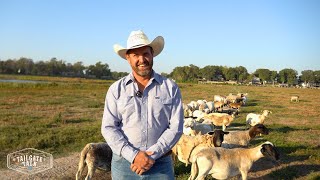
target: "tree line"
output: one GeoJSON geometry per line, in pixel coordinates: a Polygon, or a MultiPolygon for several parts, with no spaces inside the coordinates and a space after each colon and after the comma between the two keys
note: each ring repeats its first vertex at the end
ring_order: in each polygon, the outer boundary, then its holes
{"type": "MultiPolygon", "coordinates": [[[[246,83],[251,82],[256,79],[262,83],[284,83],[292,85],[302,82],[307,83],[320,83],[320,70],[313,71],[311,70],[306,70],[302,71],[300,77],[296,70],[288,68],[283,69],[278,72],[273,70],[265,69],[261,68],[250,74],[245,67],[241,66],[233,67],[209,65],[202,68],[192,64],[188,65],[190,66],[175,67],[171,73],[162,73],[163,76],[169,77],[179,82],[198,82],[198,80],[223,81],[236,81],[240,83],[246,83]]],[[[128,74],[128,72],[121,72],[111,71],[108,64],[100,61],[93,65],[86,66],[80,61],[72,64],[56,58],[52,58],[47,61],[39,61],[34,63],[32,59],[23,57],[19,59],[9,59],[4,61],[0,60],[0,74],[13,74],[34,75],[57,76],[63,76],[80,77],[104,79],[118,79],[128,74]]]]}
{"type": "Polygon", "coordinates": [[[94,65],[85,66],[81,61],[74,63],[67,63],[63,60],[59,60],[56,58],[52,58],[47,61],[41,61],[35,62],[31,59],[23,57],[17,60],[13,59],[9,59],[5,61],[0,61],[0,74],[16,74],[31,75],[54,76],[58,76],[81,77],[91,78],[106,79],[118,79],[128,74],[127,72],[112,72],[109,67],[107,63],[98,62],[94,65]]]}
{"type": "Polygon", "coordinates": [[[296,70],[288,68],[283,69],[278,72],[273,70],[265,69],[256,69],[252,74],[248,73],[247,69],[242,66],[233,67],[221,66],[216,66],[210,65],[200,68],[192,64],[188,66],[179,67],[175,67],[171,73],[167,75],[172,78],[179,82],[194,82],[198,81],[202,79],[214,81],[236,81],[239,83],[247,83],[251,82],[256,79],[262,83],[285,83],[291,85],[297,84],[302,82],[307,83],[320,83],[320,70],[313,71],[311,70],[303,70],[300,76],[298,76],[298,72],[296,70]]]}

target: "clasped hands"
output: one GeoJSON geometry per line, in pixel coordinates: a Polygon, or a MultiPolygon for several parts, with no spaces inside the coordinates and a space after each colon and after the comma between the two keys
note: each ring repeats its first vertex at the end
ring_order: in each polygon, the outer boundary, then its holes
{"type": "Polygon", "coordinates": [[[145,172],[149,170],[153,165],[155,161],[151,158],[149,156],[153,154],[153,152],[145,151],[139,151],[130,167],[133,172],[135,172],[140,175],[145,172]]]}

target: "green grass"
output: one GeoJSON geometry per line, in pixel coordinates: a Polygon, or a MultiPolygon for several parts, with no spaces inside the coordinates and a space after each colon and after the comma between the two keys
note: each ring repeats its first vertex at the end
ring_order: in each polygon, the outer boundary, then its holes
{"type": "MultiPolygon", "coordinates": [[[[0,75],[0,79],[42,80],[47,83],[0,83],[0,150],[0,168],[6,168],[6,154],[25,148],[35,148],[53,154],[55,158],[74,152],[80,152],[86,143],[104,141],[100,131],[105,95],[112,81],[92,80],[77,78],[64,78],[37,76],[22,76],[0,75]]],[[[281,166],[266,174],[261,178],[272,179],[319,179],[320,161],[320,106],[317,100],[320,96],[320,90],[314,89],[303,89],[224,85],[212,85],[179,83],[184,103],[200,99],[212,100],[215,94],[224,95],[241,92],[249,93],[247,106],[241,108],[240,114],[236,118],[232,126],[239,126],[244,128],[246,115],[251,112],[258,113],[265,109],[273,112],[266,120],[265,125],[271,130],[269,135],[260,137],[252,142],[251,147],[268,140],[272,142],[279,148],[281,155],[281,166]],[[298,103],[290,102],[290,95],[299,95],[301,99],[298,103]]],[[[190,167],[178,162],[175,166],[176,179],[187,179],[190,172],[190,167]]]]}

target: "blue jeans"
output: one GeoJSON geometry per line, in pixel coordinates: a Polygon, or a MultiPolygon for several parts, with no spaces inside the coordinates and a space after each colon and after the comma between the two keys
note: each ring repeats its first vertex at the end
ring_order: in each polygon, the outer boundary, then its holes
{"type": "Polygon", "coordinates": [[[113,155],[111,165],[111,171],[112,179],[115,180],[140,180],[144,179],[157,180],[174,180],[174,171],[172,158],[170,155],[157,159],[152,167],[146,172],[145,172],[141,175],[139,175],[132,171],[130,167],[131,163],[122,157],[119,156],[113,153],[113,155]]]}

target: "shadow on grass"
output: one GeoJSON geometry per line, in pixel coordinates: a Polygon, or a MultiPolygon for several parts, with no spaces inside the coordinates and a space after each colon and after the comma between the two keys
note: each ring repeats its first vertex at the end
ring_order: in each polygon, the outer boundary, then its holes
{"type": "Polygon", "coordinates": [[[92,122],[95,120],[91,119],[70,119],[65,121],[67,122],[65,123],[73,123],[74,124],[86,122],[92,122]]]}
{"type": "Polygon", "coordinates": [[[287,133],[291,131],[308,131],[311,129],[309,128],[294,128],[287,126],[283,126],[279,127],[272,127],[274,128],[270,129],[270,132],[274,131],[283,133],[287,133]]]}
{"type": "Polygon", "coordinates": [[[260,100],[253,99],[252,101],[251,99],[249,100],[248,101],[245,106],[257,106],[259,101],[260,100]]]}
{"type": "Polygon", "coordinates": [[[184,163],[181,162],[177,159],[174,164],[174,166],[175,176],[179,176],[187,174],[189,175],[189,174],[191,170],[191,165],[190,163],[187,167],[184,163]]]}
{"type": "MultiPolygon", "coordinates": [[[[260,177],[259,179],[271,179],[269,178],[276,179],[280,179],[289,180],[298,178],[302,178],[309,175],[310,174],[315,172],[319,172],[320,168],[320,165],[291,165],[293,166],[288,166],[278,170],[272,172],[264,177],[260,177]]],[[[315,175],[317,176],[312,178],[313,179],[320,179],[320,175],[315,175]]]]}

